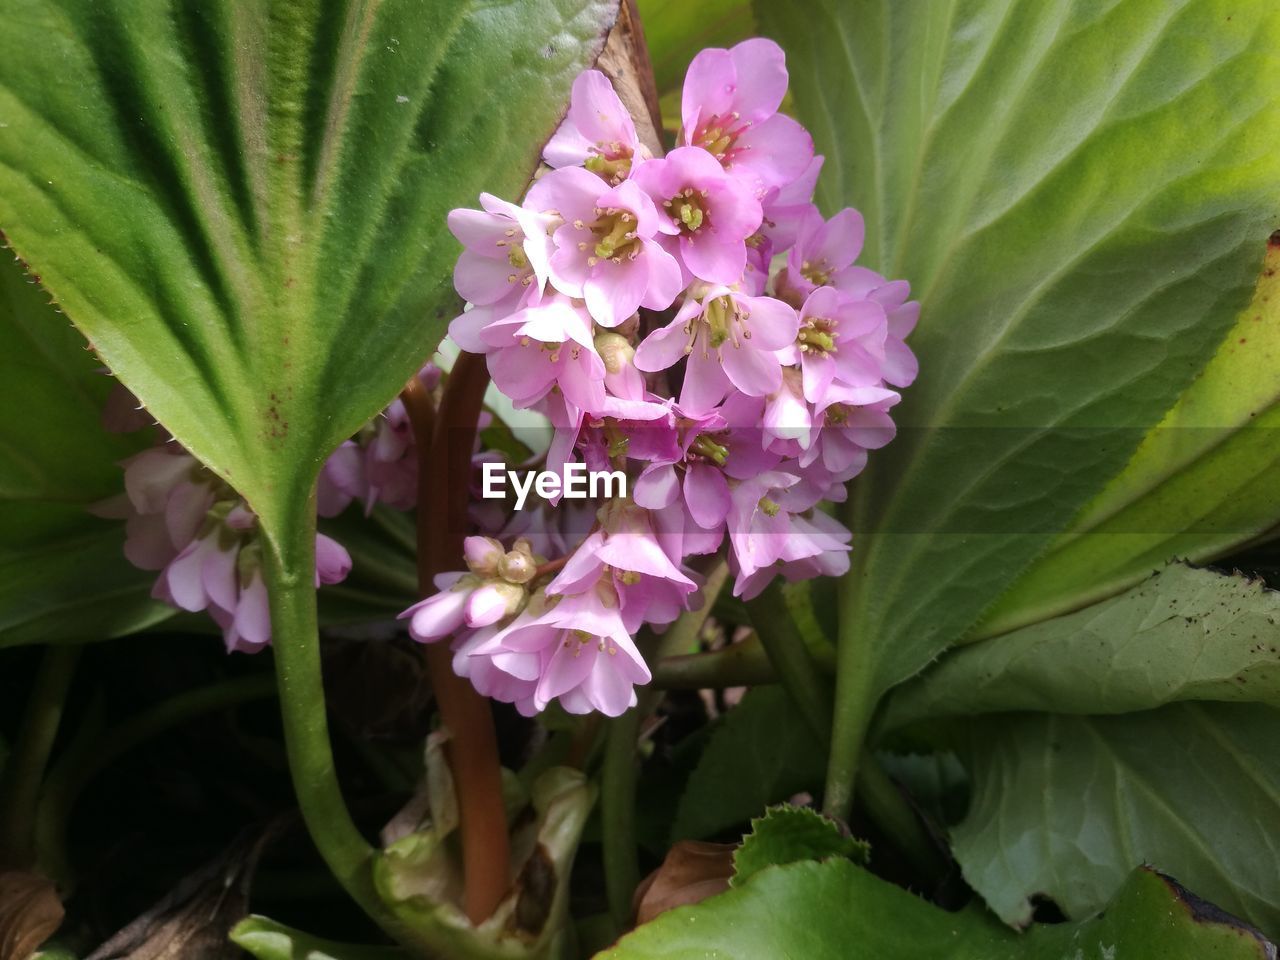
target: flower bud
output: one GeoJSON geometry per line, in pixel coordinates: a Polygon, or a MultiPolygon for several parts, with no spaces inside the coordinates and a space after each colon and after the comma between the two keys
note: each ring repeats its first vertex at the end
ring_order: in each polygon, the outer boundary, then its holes
{"type": "Polygon", "coordinates": [[[495,539],[486,537],[472,536],[464,539],[464,557],[469,570],[478,575],[488,577],[493,576],[498,570],[499,565],[504,553],[501,543],[495,539]]]}
{"type": "Polygon", "coordinates": [[[529,552],[516,549],[505,554],[498,562],[497,571],[502,578],[512,584],[526,584],[536,576],[537,565],[529,552]]]}
{"type": "Polygon", "coordinates": [[[594,342],[597,351],[604,362],[607,371],[611,374],[618,374],[632,363],[635,353],[634,347],[628,342],[626,338],[612,331],[602,331],[596,335],[594,342]]]}

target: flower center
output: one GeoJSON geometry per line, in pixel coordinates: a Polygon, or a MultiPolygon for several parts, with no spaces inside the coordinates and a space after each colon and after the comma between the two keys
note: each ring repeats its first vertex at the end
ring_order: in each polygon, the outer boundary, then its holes
{"type": "Polygon", "coordinates": [[[636,220],[634,215],[626,210],[596,208],[597,219],[588,224],[580,220],[573,224],[578,229],[589,229],[595,238],[594,246],[585,241],[578,244],[580,250],[593,250],[588,259],[589,266],[595,266],[602,258],[621,264],[623,257],[633,259],[640,254],[641,246],[636,231],[636,220]]]}
{"type": "Polygon", "coordinates": [[[709,212],[705,205],[706,191],[698,191],[691,187],[687,187],[663,203],[674,224],[686,235],[694,235],[705,225],[709,225],[709,212]]]}
{"type": "Polygon", "coordinates": [[[709,436],[704,434],[699,436],[689,448],[691,454],[708,459],[721,466],[725,465],[729,452],[725,445],[718,443],[709,436]]]}
{"type": "Polygon", "coordinates": [[[849,411],[845,405],[837,403],[826,408],[825,413],[825,421],[827,425],[836,426],[842,426],[848,421],[849,411]]]}
{"type": "Polygon", "coordinates": [[[807,280],[817,286],[824,286],[830,283],[831,276],[831,269],[823,259],[815,263],[807,260],[802,262],[801,273],[807,280]]]}
{"type": "Polygon", "coordinates": [[[612,185],[620,184],[629,174],[632,164],[632,150],[618,141],[605,144],[598,144],[593,147],[593,154],[585,160],[585,168],[601,177],[612,185]]]}
{"type": "Polygon", "coordinates": [[[767,497],[763,497],[759,500],[758,505],[765,514],[770,517],[776,517],[780,510],[780,505],[767,497]]]}
{"type": "Polygon", "coordinates": [[[837,351],[836,330],[839,321],[827,318],[808,318],[801,327],[797,339],[797,343],[802,353],[820,356],[832,355],[837,351]]]}
{"type": "Polygon", "coordinates": [[[692,140],[693,144],[704,148],[723,163],[732,159],[737,139],[750,127],[750,121],[739,124],[740,114],[736,111],[726,116],[714,115],[696,128],[692,140]]]}

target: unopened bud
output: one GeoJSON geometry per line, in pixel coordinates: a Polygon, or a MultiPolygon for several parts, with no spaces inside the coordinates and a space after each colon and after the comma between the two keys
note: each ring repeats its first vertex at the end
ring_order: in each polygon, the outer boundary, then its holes
{"type": "Polygon", "coordinates": [[[502,578],[512,584],[524,584],[533,579],[536,574],[537,566],[533,558],[527,551],[513,550],[504,555],[498,562],[497,571],[502,578]]]}
{"type": "Polygon", "coordinates": [[[602,331],[596,335],[594,342],[597,351],[604,362],[607,371],[611,374],[618,374],[632,363],[635,353],[634,347],[628,342],[626,338],[612,331],[602,331]]]}
{"type": "Polygon", "coordinates": [[[501,543],[495,539],[487,537],[472,536],[466,538],[464,542],[464,558],[468,567],[473,573],[487,577],[492,576],[498,571],[499,565],[504,553],[501,543]]]}

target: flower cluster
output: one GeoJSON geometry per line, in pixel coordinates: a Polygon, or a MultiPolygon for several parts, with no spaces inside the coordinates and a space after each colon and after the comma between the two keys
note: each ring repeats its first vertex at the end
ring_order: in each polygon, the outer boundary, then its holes
{"type": "Polygon", "coordinates": [[[652,156],[605,75],[593,70],[577,77],[567,118],[543,152],[548,167],[518,204],[482,194],[480,210],[454,210],[447,223],[464,248],[454,272],[455,286],[470,306],[449,328],[461,349],[484,355],[494,385],[517,406],[542,412],[556,429],[544,466],[559,471],[569,462],[627,473],[630,496],[600,503],[590,530],[571,530],[564,507],[544,507],[467,541],[466,570],[440,577],[437,594],[407,610],[412,636],[426,643],[452,638],[455,669],[484,693],[534,713],[556,698],[570,712],[622,713],[650,674],[632,639],[643,623],[660,629],[703,602],[697,559],[725,551],[737,596],[752,598],[777,576],[792,580],[846,571],[851,533],[818,505],[845,497],[845,484],[895,432],[889,412],[916,375],[915,359],[904,342],[919,314],[906,285],[854,264],[863,242],[864,221],[852,208],[825,219],[811,201],[822,162],[803,127],[778,111],[788,83],[782,50],[769,40],[752,39],[731,48],[703,50],[688,68],[678,145],[663,157],[652,156]]]}
{"type": "MultiPolygon", "coordinates": [[[[481,534],[467,538],[459,570],[435,578],[437,593],[404,611],[411,636],[424,643],[451,641],[454,669],[482,693],[534,714],[556,699],[569,712],[623,713],[651,674],[634,639],[643,626],[657,631],[704,603],[701,572],[724,556],[738,596],[751,599],[776,577],[794,580],[845,572],[851,535],[821,504],[845,499],[845,485],[895,433],[890,411],[918,370],[905,340],[919,316],[906,284],[855,264],[863,241],[863,218],[852,208],[825,219],[811,200],[823,162],[800,124],[778,112],[788,85],[782,50],[769,40],[752,39],[731,48],[703,50],[688,68],[677,144],[663,157],[648,150],[606,76],[590,69],[576,79],[567,118],[543,151],[547,167],[518,205],[484,193],[480,209],[452,210],[447,225],[463,246],[453,278],[468,307],[449,327],[460,348],[484,356],[493,384],[515,407],[537,411],[555,428],[549,446],[521,465],[563,474],[570,463],[628,478],[626,491],[581,504],[546,493],[528,510],[477,499],[469,517],[481,534]]],[[[128,517],[127,555],[137,566],[161,571],[154,595],[184,610],[209,610],[233,650],[258,650],[271,639],[256,517],[234,492],[171,440],[126,461],[127,497],[115,514],[128,517]]],[[[406,410],[398,400],[329,458],[319,476],[319,515],[332,517],[352,504],[414,507],[419,459],[406,410]]],[[[317,540],[317,585],[345,578],[351,564],[344,548],[322,534],[317,540]]],[[[115,402],[108,413],[124,429],[139,426],[129,404],[115,402]]],[[[439,384],[442,372],[430,363],[418,375],[427,392],[439,384]]],[[[476,470],[510,453],[476,449],[476,470]]]]}
{"type": "MultiPolygon", "coordinates": [[[[228,651],[255,652],[270,642],[271,634],[267,592],[261,570],[262,561],[256,516],[234,491],[173,440],[138,453],[125,462],[125,498],[100,505],[99,514],[126,518],[125,556],[140,569],[161,571],[151,595],[185,611],[207,611],[222,630],[228,651]]],[[[322,533],[316,537],[316,585],[337,583],[346,577],[352,564],[345,548],[322,533]]]]}

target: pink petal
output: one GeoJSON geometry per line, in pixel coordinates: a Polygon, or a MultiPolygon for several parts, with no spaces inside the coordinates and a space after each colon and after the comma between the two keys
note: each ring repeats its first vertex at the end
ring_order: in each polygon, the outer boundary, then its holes
{"type": "Polygon", "coordinates": [[[584,285],[584,297],[589,311],[596,322],[605,327],[615,327],[629,319],[638,309],[649,285],[649,273],[648,250],[634,259],[623,258],[621,264],[603,260],[594,267],[584,285]]]}
{"type": "Polygon", "coordinates": [[[702,119],[730,113],[733,107],[737,84],[736,71],[733,58],[729,51],[721,48],[709,48],[699,52],[691,62],[686,74],[682,94],[682,119],[685,138],[689,137],[702,119]]]}
{"type": "Polygon", "coordinates": [[[316,574],[317,586],[321,584],[334,584],[343,581],[351,570],[352,562],[349,553],[341,544],[325,534],[316,534],[316,574]]]}
{"type": "Polygon", "coordinates": [[[691,517],[703,529],[712,529],[721,525],[727,515],[730,501],[728,484],[721,471],[712,465],[695,463],[687,467],[684,484],[684,497],[691,517]]]}
{"type": "Polygon", "coordinates": [[[740,240],[721,242],[713,233],[694,237],[686,235],[680,237],[679,246],[681,258],[693,275],[708,282],[730,284],[738,282],[742,277],[746,264],[746,244],[740,240]]]}
{"type": "Polygon", "coordinates": [[[270,642],[271,628],[268,592],[259,573],[255,573],[246,589],[242,591],[235,612],[233,626],[242,641],[252,647],[260,647],[270,642]]]}
{"type": "Polygon", "coordinates": [[[709,412],[724,398],[730,387],[730,382],[721,366],[718,353],[709,349],[706,331],[702,331],[698,335],[687,365],[680,398],[681,408],[694,415],[709,412]]]}
{"type": "Polygon", "coordinates": [[[783,50],[774,41],[762,38],[752,38],[740,42],[729,51],[738,84],[733,108],[741,114],[741,120],[757,123],[775,114],[787,91],[788,79],[783,50]]]}
{"type": "Polygon", "coordinates": [[[640,506],[653,510],[663,509],[674,503],[679,493],[679,482],[674,466],[670,464],[649,464],[637,478],[632,491],[633,500],[640,506]]]}
{"type": "Polygon", "coordinates": [[[641,257],[648,263],[648,285],[641,303],[647,308],[655,310],[665,310],[673,303],[686,284],[680,265],[673,256],[652,240],[644,240],[643,244],[644,252],[641,257]]]}
{"type": "Polygon", "coordinates": [[[741,322],[752,334],[752,345],[758,349],[777,350],[785,348],[793,344],[798,334],[800,321],[795,310],[788,303],[769,297],[754,297],[736,296],[736,301],[747,311],[747,318],[741,322]]]}
{"type": "Polygon", "coordinates": [[[741,345],[726,343],[719,350],[725,373],[734,386],[749,396],[767,396],[778,389],[782,381],[781,367],[776,357],[770,351],[758,349],[745,340],[741,345]]]}

